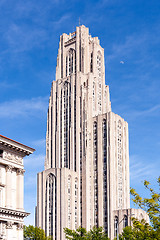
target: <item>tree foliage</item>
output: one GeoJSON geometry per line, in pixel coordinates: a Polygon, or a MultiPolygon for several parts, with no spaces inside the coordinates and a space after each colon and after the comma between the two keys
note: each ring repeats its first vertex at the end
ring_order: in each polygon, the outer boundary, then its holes
{"type": "Polygon", "coordinates": [[[98,227],[98,228],[94,226],[93,229],[91,229],[88,233],[88,238],[86,239],[93,240],[109,240],[108,236],[107,235],[104,231],[102,227],[98,227]]]}
{"type": "Polygon", "coordinates": [[[28,225],[30,226],[24,226],[24,240],[32,240],[30,239],[35,240],[50,240],[53,238],[49,237],[46,237],[44,230],[40,228],[32,226],[33,225],[28,225]]]}
{"type": "Polygon", "coordinates": [[[85,228],[81,228],[80,226],[77,230],[71,230],[67,228],[64,229],[66,239],[75,240],[87,240],[85,239],[90,240],[109,240],[108,236],[104,232],[102,227],[98,227],[98,228],[94,226],[91,230],[87,232],[85,228]]]}
{"type": "MultiPolygon", "coordinates": [[[[123,229],[123,233],[120,235],[120,239],[131,240],[137,239],[139,240],[144,239],[148,240],[153,239],[151,240],[156,240],[160,239],[160,192],[158,193],[151,187],[149,182],[145,180],[144,185],[145,189],[149,191],[151,197],[147,198],[143,198],[137,193],[135,189],[131,188],[130,192],[133,197],[132,199],[134,203],[140,207],[142,209],[146,211],[149,216],[151,225],[150,225],[143,220],[139,221],[135,218],[132,218],[133,226],[131,227],[127,227],[123,229]]],[[[157,180],[158,185],[160,191],[160,176],[157,180]]]]}

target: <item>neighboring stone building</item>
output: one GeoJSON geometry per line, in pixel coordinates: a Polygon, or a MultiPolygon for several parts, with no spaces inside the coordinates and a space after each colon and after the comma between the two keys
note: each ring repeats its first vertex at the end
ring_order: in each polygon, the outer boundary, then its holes
{"type": "Polygon", "coordinates": [[[17,142],[1,135],[0,136],[0,239],[11,240],[23,240],[23,226],[24,218],[30,214],[24,211],[24,206],[23,202],[24,194],[24,171],[25,173],[23,162],[23,157],[31,154],[35,151],[34,149],[17,142]]]}
{"type": "MultiPolygon", "coordinates": [[[[37,195],[37,211],[36,222],[37,226],[43,228],[47,235],[53,235],[54,240],[64,240],[64,227],[74,229],[80,226],[84,227],[88,230],[94,226],[102,226],[112,240],[116,236],[121,219],[118,219],[119,213],[123,209],[130,209],[129,178],[129,157],[128,134],[128,125],[126,121],[118,115],[111,111],[111,104],[110,100],[109,87],[105,85],[105,71],[104,50],[100,45],[98,37],[92,38],[89,34],[89,29],[82,25],[76,28],[75,32],[68,34],[63,34],[60,39],[57,61],[56,74],[56,81],[53,81],[50,95],[47,124],[45,170],[38,174],[37,195]]],[[[128,211],[124,210],[124,215],[122,219],[127,215],[127,223],[131,215],[128,211]]]]}

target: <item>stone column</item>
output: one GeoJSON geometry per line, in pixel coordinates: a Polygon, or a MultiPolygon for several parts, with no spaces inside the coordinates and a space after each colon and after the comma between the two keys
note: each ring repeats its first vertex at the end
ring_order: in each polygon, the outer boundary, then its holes
{"type": "Polygon", "coordinates": [[[6,238],[7,240],[11,240],[13,235],[12,232],[13,226],[13,222],[9,221],[6,223],[6,238]]]}
{"type": "Polygon", "coordinates": [[[22,240],[23,238],[23,223],[18,223],[17,228],[17,240],[22,240]]]}
{"type": "Polygon", "coordinates": [[[12,193],[11,189],[12,191],[11,187],[12,189],[11,183],[12,185],[12,174],[13,166],[9,165],[7,166],[6,167],[6,204],[5,204],[7,208],[11,208],[12,206],[12,198],[11,193],[12,193]]]}
{"type": "Polygon", "coordinates": [[[24,203],[23,205],[24,198],[23,200],[24,194],[24,172],[26,172],[22,169],[17,169],[17,195],[16,193],[17,197],[17,205],[16,203],[17,209],[22,210],[24,210],[24,203]]]}

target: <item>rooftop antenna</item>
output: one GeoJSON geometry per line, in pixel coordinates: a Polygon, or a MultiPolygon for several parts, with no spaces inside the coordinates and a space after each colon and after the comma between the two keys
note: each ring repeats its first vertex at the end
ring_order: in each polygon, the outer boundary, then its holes
{"type": "Polygon", "coordinates": [[[79,27],[80,25],[80,16],[79,18],[79,27]]]}

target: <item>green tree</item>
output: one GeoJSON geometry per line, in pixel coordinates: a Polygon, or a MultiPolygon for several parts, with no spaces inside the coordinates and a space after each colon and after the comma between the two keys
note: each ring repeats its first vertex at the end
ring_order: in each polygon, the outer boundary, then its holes
{"type": "Polygon", "coordinates": [[[146,239],[144,240],[158,239],[153,237],[154,236],[154,232],[151,226],[143,220],[141,221],[139,221],[135,219],[133,219],[133,227],[129,226],[123,229],[123,233],[121,235],[120,233],[119,239],[122,240],[143,240],[146,239]]]}
{"type": "Polygon", "coordinates": [[[98,229],[95,225],[93,228],[94,229],[91,229],[88,233],[88,237],[87,235],[88,238],[86,239],[93,240],[109,240],[109,239],[106,233],[104,232],[103,227],[98,227],[98,229]]]}
{"type": "Polygon", "coordinates": [[[87,235],[87,232],[85,228],[83,228],[79,227],[79,228],[75,230],[67,229],[69,228],[64,228],[64,231],[66,239],[79,240],[85,240],[87,235]]]}
{"type": "MultiPolygon", "coordinates": [[[[137,205],[142,209],[146,211],[149,216],[150,220],[150,225],[143,220],[139,221],[135,218],[132,218],[133,226],[131,227],[127,227],[123,229],[123,233],[120,235],[120,239],[130,240],[135,239],[141,240],[145,239],[148,240],[153,239],[151,240],[156,240],[160,239],[160,192],[158,193],[151,187],[149,182],[145,180],[144,185],[145,189],[149,191],[150,195],[150,197],[146,198],[142,198],[136,191],[135,189],[131,188],[130,192],[131,192],[133,202],[137,205]]],[[[160,176],[157,180],[158,186],[160,191],[160,176]]]]}
{"type": "Polygon", "coordinates": [[[30,226],[24,226],[24,240],[32,240],[30,239],[35,240],[50,240],[53,238],[51,237],[46,237],[44,230],[40,228],[32,226],[33,225],[28,225],[30,226]]]}
{"type": "Polygon", "coordinates": [[[91,230],[87,232],[85,228],[81,228],[80,226],[77,230],[73,230],[66,228],[64,230],[65,235],[66,239],[75,240],[87,240],[85,239],[90,240],[109,240],[108,236],[104,232],[102,227],[98,227],[98,228],[94,226],[91,230]]]}

